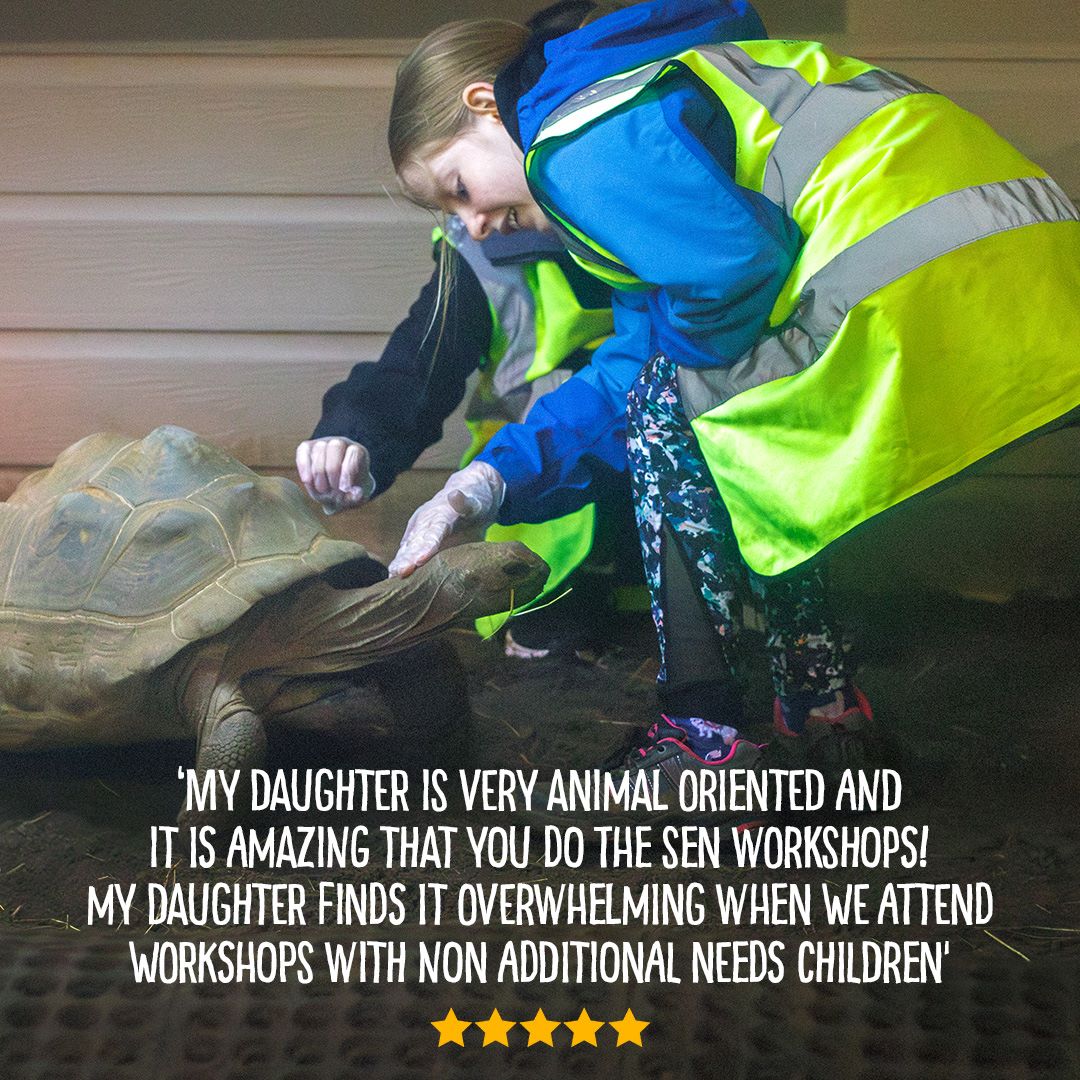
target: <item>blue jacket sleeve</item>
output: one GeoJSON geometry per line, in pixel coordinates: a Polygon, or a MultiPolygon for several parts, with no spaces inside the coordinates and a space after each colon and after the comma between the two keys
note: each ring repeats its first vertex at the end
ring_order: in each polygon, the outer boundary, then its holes
{"type": "Polygon", "coordinates": [[[768,328],[768,317],[800,247],[801,237],[796,224],[774,203],[734,182],[735,137],[732,122],[723,108],[686,75],[644,91],[630,108],[615,112],[583,130],[573,140],[538,153],[538,182],[547,201],[561,216],[614,255],[638,277],[653,286],[649,304],[657,347],[679,363],[691,366],[727,366],[735,362],[768,328]]]}
{"type": "Polygon", "coordinates": [[[591,501],[590,487],[601,473],[626,469],[625,421],[627,392],[644,363],[652,356],[651,326],[646,303],[641,294],[613,294],[614,334],[597,349],[591,362],[555,390],[538,399],[522,423],[505,425],[478,456],[496,468],[506,482],[506,494],[499,519],[504,524],[548,520],[571,512],[591,501]]]}

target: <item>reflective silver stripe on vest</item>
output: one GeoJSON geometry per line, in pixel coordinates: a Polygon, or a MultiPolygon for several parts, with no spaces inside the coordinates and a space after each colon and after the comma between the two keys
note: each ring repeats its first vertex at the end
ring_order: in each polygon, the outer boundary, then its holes
{"type": "Polygon", "coordinates": [[[795,69],[761,64],[735,45],[698,47],[697,51],[717,67],[719,71],[760,104],[781,128],[766,163],[762,194],[791,213],[793,205],[813,171],[829,151],[858,124],[889,103],[910,94],[936,93],[923,85],[886,70],[873,69],[840,83],[811,83],[795,69]]]}
{"type": "MultiPolygon", "coordinates": [[[[644,85],[668,65],[669,61],[663,60],[621,76],[616,77],[588,87],[572,96],[545,118],[533,142],[534,146],[541,141],[548,129],[585,106],[603,101],[617,95],[644,85]]],[[[633,277],[627,267],[595,250],[557,222],[553,222],[555,230],[565,244],[568,251],[585,261],[633,277]]],[[[529,185],[537,202],[543,204],[543,193],[529,185]]]]}
{"type": "Polygon", "coordinates": [[[476,275],[505,337],[506,349],[493,374],[493,386],[497,397],[514,399],[504,409],[495,402],[480,402],[475,396],[467,411],[467,419],[478,420],[492,416],[517,419],[527,406],[531,392],[520,393],[528,382],[526,377],[535,358],[537,348],[535,299],[525,279],[521,265],[495,266],[484,253],[482,243],[472,240],[460,218],[452,217],[447,221],[446,231],[451,244],[467,262],[476,275]],[[480,412],[474,414],[474,403],[480,412]]]}
{"type": "Polygon", "coordinates": [[[750,388],[801,371],[813,364],[828,346],[851,309],[878,290],[948,252],[994,234],[1037,223],[1080,221],[1080,214],[1052,178],[1028,178],[968,188],[939,197],[900,216],[838,254],[805,283],[797,310],[778,331],[761,340],[730,368],[678,368],[678,380],[683,408],[691,420],[750,388]]]}
{"type": "Polygon", "coordinates": [[[542,123],[534,140],[534,144],[540,141],[547,129],[586,105],[600,102],[616,95],[646,84],[671,61],[665,59],[630,72],[626,75],[614,77],[588,87],[572,96],[547,116],[542,123]]]}
{"type": "Polygon", "coordinates": [[[935,91],[886,71],[876,70],[864,73],[844,83],[815,85],[805,97],[800,107],[785,121],[766,162],[762,193],[792,215],[795,202],[809,179],[824,157],[855,127],[886,105],[902,97],[935,91]]]}
{"type": "MultiPolygon", "coordinates": [[[[727,78],[761,105],[779,125],[784,123],[798,108],[813,86],[794,69],[761,64],[740,48],[731,44],[695,46],[694,50],[711,62],[727,78]]],[[[645,66],[622,76],[611,78],[590,86],[574,95],[546,117],[534,141],[538,142],[549,128],[583,107],[595,104],[645,85],[669,65],[689,70],[679,58],[671,57],[645,66]]]]}
{"type": "MultiPolygon", "coordinates": [[[[766,162],[762,193],[790,213],[807,180],[825,155],[853,128],[884,106],[906,95],[936,92],[915,81],[882,69],[870,70],[841,83],[811,83],[794,68],[765,65],[751,58],[743,49],[731,44],[698,46],[696,50],[734,84],[764,108],[781,130],[766,162]]],[[[648,83],[668,65],[686,66],[676,59],[665,59],[619,77],[595,84],[574,95],[546,118],[537,136],[537,142],[548,128],[587,105],[595,104],[648,83]]]]}
{"type": "Polygon", "coordinates": [[[766,65],[754,60],[747,52],[731,44],[699,46],[695,50],[715,65],[722,74],[761,105],[777,124],[784,124],[800,107],[806,97],[814,87],[795,68],[766,65]]]}

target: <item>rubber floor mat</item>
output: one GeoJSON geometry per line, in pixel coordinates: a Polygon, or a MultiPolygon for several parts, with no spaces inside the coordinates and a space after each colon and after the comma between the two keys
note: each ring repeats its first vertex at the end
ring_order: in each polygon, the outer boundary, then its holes
{"type": "Polygon", "coordinates": [[[135,984],[125,941],[55,940],[10,933],[0,937],[0,1076],[5,1080],[416,1080],[429,1077],[722,1077],[729,1080],[999,1080],[1080,1078],[1080,953],[1030,962],[980,953],[950,960],[941,985],[736,984],[732,985],[418,985],[413,969],[401,984],[135,984]],[[519,1023],[543,1013],[549,1020],[576,1020],[585,1009],[590,1018],[607,1022],[590,1043],[571,1046],[570,1029],[558,1027],[547,1044],[527,1045],[526,1029],[515,1025],[505,1036],[508,1045],[485,1045],[481,1027],[497,1007],[501,1019],[519,1023]],[[470,1023],[459,1044],[442,1046],[433,1024],[450,1011],[470,1023]],[[611,1021],[623,1020],[628,1010],[647,1025],[636,1042],[618,1045],[611,1021]]]}

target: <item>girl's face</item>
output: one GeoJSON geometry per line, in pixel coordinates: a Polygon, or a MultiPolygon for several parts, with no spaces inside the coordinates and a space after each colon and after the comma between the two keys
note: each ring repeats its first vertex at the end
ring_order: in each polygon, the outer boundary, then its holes
{"type": "MultiPolygon", "coordinates": [[[[481,94],[482,107],[477,109],[466,99],[473,114],[469,125],[442,148],[402,170],[402,181],[407,190],[424,203],[461,218],[472,238],[481,241],[493,232],[510,233],[522,227],[546,231],[552,227],[530,193],[525,177],[522,151],[513,141],[494,108],[494,99],[481,94]]],[[[489,90],[491,84],[473,84],[489,90]]]]}

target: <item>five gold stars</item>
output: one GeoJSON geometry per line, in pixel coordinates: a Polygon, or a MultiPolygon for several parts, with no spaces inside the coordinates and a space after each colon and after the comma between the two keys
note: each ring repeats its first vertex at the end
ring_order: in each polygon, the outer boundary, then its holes
{"type": "Polygon", "coordinates": [[[439,1034],[438,1047],[453,1044],[465,1047],[464,1032],[473,1024],[483,1032],[483,1047],[495,1044],[510,1047],[509,1031],[516,1026],[521,1026],[528,1035],[527,1046],[542,1045],[555,1046],[554,1032],[563,1025],[571,1034],[571,1047],[583,1044],[599,1047],[597,1034],[604,1026],[610,1026],[616,1033],[615,1047],[627,1045],[643,1046],[642,1034],[651,1022],[639,1020],[629,1007],[621,1020],[602,1021],[593,1019],[583,1006],[577,1019],[561,1021],[549,1019],[542,1008],[538,1008],[533,1019],[520,1022],[504,1019],[497,1008],[493,1008],[488,1019],[472,1021],[460,1020],[451,1007],[443,1020],[430,1021],[439,1034]]]}

